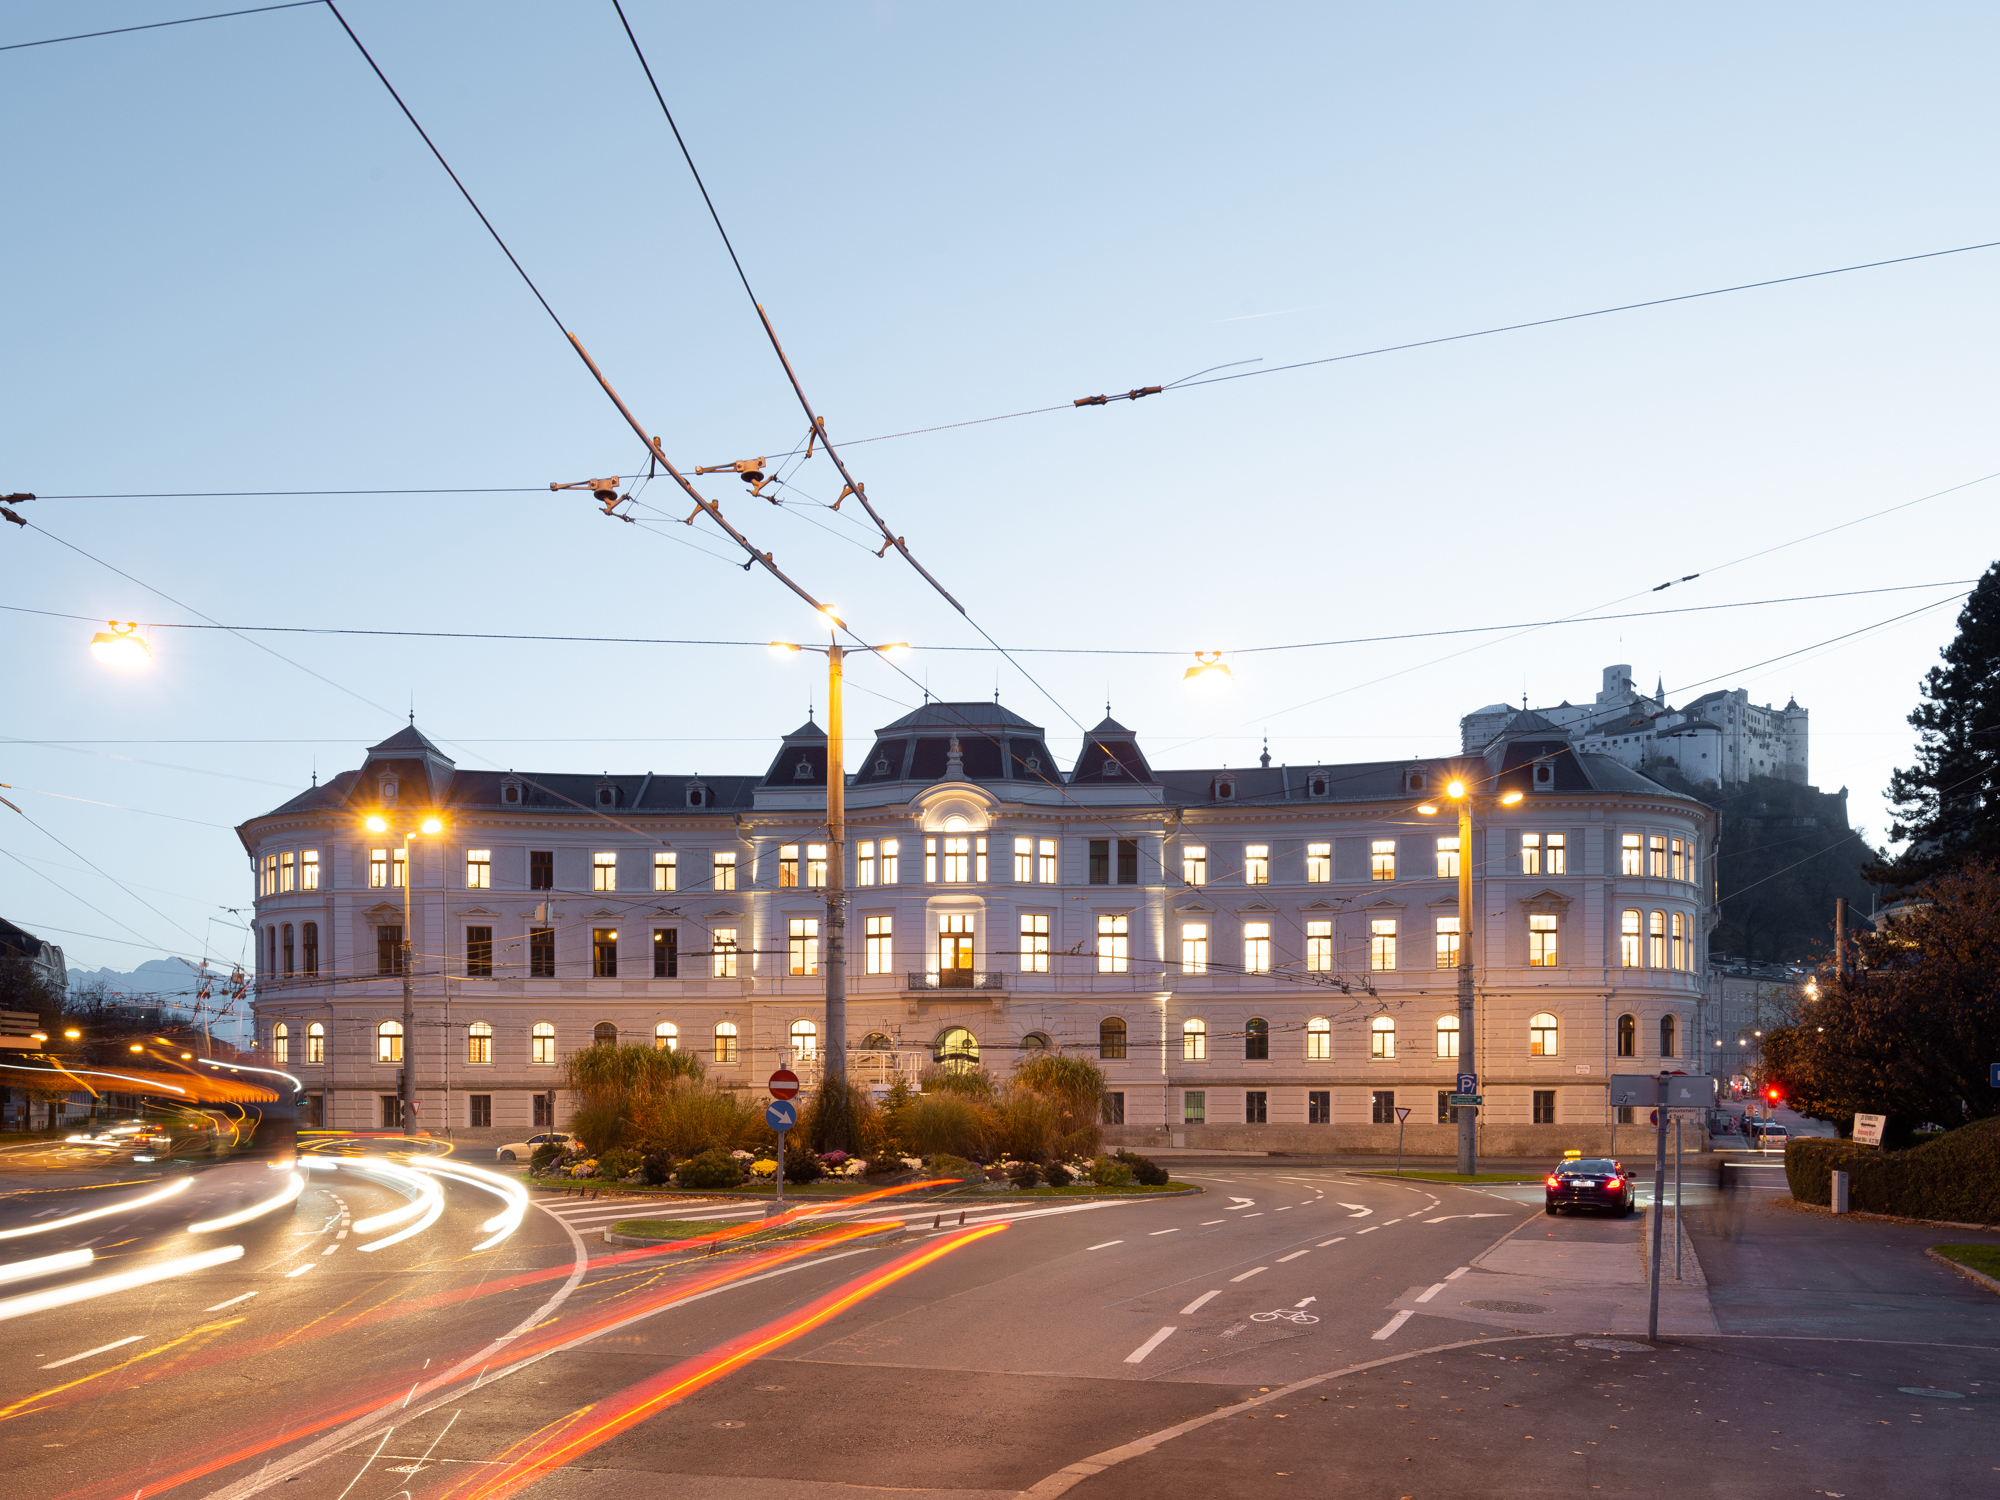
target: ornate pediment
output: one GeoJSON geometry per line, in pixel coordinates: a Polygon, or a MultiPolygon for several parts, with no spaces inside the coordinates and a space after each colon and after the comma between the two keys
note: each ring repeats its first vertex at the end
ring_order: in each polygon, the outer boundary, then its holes
{"type": "Polygon", "coordinates": [[[1532,895],[1522,899],[1520,903],[1523,908],[1532,913],[1545,914],[1562,914],[1574,902],[1572,897],[1551,888],[1545,888],[1532,895]]]}
{"type": "Polygon", "coordinates": [[[473,907],[460,909],[454,914],[459,917],[479,917],[494,918],[502,915],[496,911],[482,906],[473,907]]]}
{"type": "Polygon", "coordinates": [[[391,918],[401,919],[402,909],[400,905],[386,902],[380,902],[362,911],[362,916],[375,921],[386,921],[391,918]]]}
{"type": "Polygon", "coordinates": [[[1202,914],[1211,914],[1217,909],[1213,906],[1198,900],[1192,900],[1177,905],[1175,909],[1180,912],[1202,914]]]}

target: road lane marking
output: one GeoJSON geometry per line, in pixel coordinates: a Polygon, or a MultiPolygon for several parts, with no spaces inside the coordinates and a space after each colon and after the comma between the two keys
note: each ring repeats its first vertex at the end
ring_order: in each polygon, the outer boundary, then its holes
{"type": "Polygon", "coordinates": [[[133,1335],[39,1367],[42,1371],[56,1369],[126,1345],[144,1339],[147,1335],[133,1335]]]}
{"type": "Polygon", "coordinates": [[[1339,1236],[1324,1242],[1320,1242],[1318,1247],[1322,1248],[1343,1242],[1346,1236],[1339,1236]]]}
{"type": "Polygon", "coordinates": [[[1181,1232],[1180,1227],[1175,1227],[1152,1232],[1152,1236],[1162,1235],[1177,1232],[1181,1232]]]}
{"type": "Polygon", "coordinates": [[[1422,1293],[1414,1300],[1419,1303],[1427,1303],[1439,1292],[1445,1289],[1446,1282],[1438,1282],[1422,1293]]]}
{"type": "Polygon", "coordinates": [[[1469,1271],[1470,1266],[1461,1266],[1448,1275],[1445,1279],[1446,1283],[1455,1280],[1469,1271]]]}
{"type": "Polygon", "coordinates": [[[252,1291],[202,1310],[208,1312],[218,1311],[254,1297],[259,1293],[252,1291]]]}
{"type": "Polygon", "coordinates": [[[1161,1329],[1126,1357],[1124,1363],[1139,1364],[1161,1343],[1176,1331],[1175,1327],[1168,1326],[1161,1329]]]}
{"type": "Polygon", "coordinates": [[[1211,1299],[1220,1294],[1221,1289],[1214,1289],[1203,1294],[1181,1310],[1181,1315],[1186,1316],[1191,1315],[1211,1299]]]}
{"type": "Polygon", "coordinates": [[[287,1279],[291,1279],[301,1275],[313,1268],[318,1263],[310,1261],[285,1274],[287,1279]]]}
{"type": "Polygon", "coordinates": [[[1309,1296],[1294,1305],[1294,1309],[1302,1309],[1318,1300],[1316,1296],[1309,1296]]]}
{"type": "Polygon", "coordinates": [[[1238,1276],[1229,1279],[1234,1283],[1244,1281],[1270,1268],[1267,1266],[1262,1266],[1253,1269],[1238,1276]]]}
{"type": "Polygon", "coordinates": [[[1310,1249],[1304,1249],[1278,1258],[1277,1263],[1284,1263],[1310,1253],[1310,1249]]]}
{"type": "Polygon", "coordinates": [[[1376,1226],[1369,1226],[1358,1231],[1358,1234],[1364,1234],[1374,1232],[1378,1229],[1385,1226],[1378,1225],[1376,1226]]]}
{"type": "Polygon", "coordinates": [[[335,1252],[339,1248],[338,1244],[328,1247],[321,1252],[322,1255],[329,1255],[335,1252]]]}
{"type": "Polygon", "coordinates": [[[1402,1222],[1402,1218],[1392,1219],[1394,1220],[1384,1221],[1384,1227],[1402,1222]]]}
{"type": "Polygon", "coordinates": [[[1373,1340],[1384,1341],[1391,1337],[1413,1314],[1409,1309],[1397,1313],[1384,1327],[1374,1332],[1371,1336],[1373,1340]]]}
{"type": "Polygon", "coordinates": [[[1088,1247],[1089,1250],[1095,1250],[1109,1247],[1124,1243],[1122,1239],[1102,1243],[1088,1247]]]}
{"type": "Polygon", "coordinates": [[[1253,1206],[1256,1200],[1252,1198],[1240,1198],[1232,1195],[1230,1203],[1226,1206],[1228,1211],[1232,1211],[1241,1208],[1253,1206]]]}
{"type": "Polygon", "coordinates": [[[1280,1212],[1289,1210],[1292,1205],[1284,1205],[1274,1210],[1280,1212]]]}
{"type": "Polygon", "coordinates": [[[1243,1219],[1254,1217],[1263,1216],[1263,1211],[1257,1213],[1241,1215],[1243,1219]]]}
{"type": "Polygon", "coordinates": [[[1482,1213],[1476,1213],[1438,1216],[1424,1220],[1425,1223],[1433,1224],[1443,1222],[1449,1219],[1462,1218],[1500,1217],[1508,1216],[1495,1212],[1486,1212],[1482,1213]]]}
{"type": "Polygon", "coordinates": [[[1212,1221],[1204,1221],[1196,1227],[1206,1227],[1227,1222],[1226,1220],[1216,1220],[1212,1221]]]}
{"type": "Polygon", "coordinates": [[[1349,1214],[1350,1218],[1358,1218],[1372,1215],[1373,1209],[1363,1205],[1336,1201],[1340,1207],[1358,1211],[1349,1214]]]}

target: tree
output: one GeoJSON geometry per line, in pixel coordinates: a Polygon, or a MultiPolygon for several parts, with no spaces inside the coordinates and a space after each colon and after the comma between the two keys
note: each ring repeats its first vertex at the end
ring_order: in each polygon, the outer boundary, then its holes
{"type": "Polygon", "coordinates": [[[2000,860],[2000,561],[1988,568],[1958,617],[1958,635],[1940,654],[1945,665],[1929,669],[1920,687],[1922,700],[1907,721],[1918,730],[1917,764],[1894,772],[1885,794],[1897,813],[1891,839],[1910,841],[1901,856],[1873,864],[1866,873],[1873,882],[1907,888],[1971,859],[2000,860]]]}

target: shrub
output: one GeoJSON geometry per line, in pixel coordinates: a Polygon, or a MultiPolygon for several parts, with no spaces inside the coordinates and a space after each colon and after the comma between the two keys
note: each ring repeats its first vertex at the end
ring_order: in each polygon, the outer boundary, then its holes
{"type": "Polygon", "coordinates": [[[940,1153],[969,1157],[979,1153],[990,1128],[991,1110],[968,1098],[950,1093],[928,1093],[911,1098],[898,1115],[897,1126],[901,1144],[911,1153],[927,1157],[940,1153]]]}
{"type": "Polygon", "coordinates": [[[1120,1150],[1115,1155],[1115,1159],[1129,1167],[1136,1182],[1143,1186],[1165,1186],[1170,1180],[1170,1172],[1153,1160],[1128,1150],[1120,1150]]]}
{"type": "Polygon", "coordinates": [[[559,1145],[548,1143],[537,1147],[530,1158],[530,1170],[538,1174],[545,1172],[555,1164],[562,1154],[562,1149],[559,1145]]]}
{"type": "Polygon", "coordinates": [[[1904,1151],[1887,1151],[1842,1141],[1806,1138],[1789,1141],[1785,1156],[1786,1175],[1794,1199],[1801,1203],[1830,1204],[1832,1171],[1849,1172],[1850,1207],[1859,1211],[1952,1222],[1990,1224],[2000,1222],[2000,1116],[1966,1125],[1935,1140],[1904,1151]]]}
{"type": "Polygon", "coordinates": [[[966,1182],[983,1178],[983,1172],[971,1162],[955,1155],[941,1153],[928,1158],[927,1167],[930,1174],[937,1177],[956,1178],[966,1182]]]}
{"type": "Polygon", "coordinates": [[[871,1177],[884,1177],[907,1173],[911,1170],[900,1157],[890,1154],[870,1156],[866,1162],[867,1175],[871,1177]]]}
{"type": "Polygon", "coordinates": [[[991,1101],[995,1095],[995,1086],[992,1077],[981,1069],[967,1069],[957,1070],[934,1066],[923,1069],[919,1077],[924,1094],[948,1094],[979,1101],[991,1101]]]}
{"type": "Polygon", "coordinates": [[[1019,1189],[1032,1189],[1040,1183],[1042,1175],[1040,1168],[1033,1162],[1023,1161],[1015,1164],[1011,1177],[1012,1184],[1019,1189]]]}
{"type": "Polygon", "coordinates": [[[791,1133],[787,1134],[787,1148],[784,1155],[784,1169],[787,1182],[803,1185],[818,1180],[826,1174],[820,1158],[802,1144],[791,1145],[791,1133]]]}
{"type": "Polygon", "coordinates": [[[642,1180],[649,1185],[656,1186],[666,1185],[672,1177],[674,1166],[673,1158],[668,1153],[655,1151],[649,1154],[642,1161],[641,1168],[642,1180]]]}
{"type": "Polygon", "coordinates": [[[613,1180],[621,1180],[640,1169],[642,1158],[639,1152],[622,1146],[605,1151],[598,1159],[596,1175],[613,1180]]]}
{"type": "Polygon", "coordinates": [[[1037,1163],[1061,1157],[1065,1134],[1062,1112],[1057,1100],[1016,1084],[1007,1089],[995,1106],[995,1137],[998,1145],[1008,1156],[1037,1163]]]}
{"type": "Polygon", "coordinates": [[[743,1168],[729,1153],[718,1148],[712,1148],[682,1163],[678,1173],[680,1185],[694,1189],[734,1188],[743,1182],[743,1168]]]}
{"type": "Polygon", "coordinates": [[[1109,1156],[1099,1156],[1092,1162],[1090,1174],[1092,1180],[1096,1185],[1106,1187],[1123,1187],[1132,1186],[1134,1179],[1133,1169],[1125,1163],[1109,1156]]]}
{"type": "Polygon", "coordinates": [[[804,1102],[793,1137],[823,1153],[836,1149],[849,1153],[864,1152],[883,1143],[887,1134],[882,1116],[867,1088],[850,1080],[841,1087],[825,1082],[804,1102]]]}
{"type": "Polygon", "coordinates": [[[1101,1147],[1103,1110],[1106,1091],[1104,1075],[1095,1063],[1085,1058],[1046,1053],[1026,1058],[1015,1071],[1009,1092],[1025,1091],[1049,1103],[1055,1115],[1046,1156],[1050,1159],[1094,1156],[1101,1147]]]}
{"type": "Polygon", "coordinates": [[[1061,1162],[1050,1162],[1041,1169],[1048,1185],[1052,1187],[1060,1187],[1068,1185],[1072,1181],[1073,1175],[1061,1162]]]}

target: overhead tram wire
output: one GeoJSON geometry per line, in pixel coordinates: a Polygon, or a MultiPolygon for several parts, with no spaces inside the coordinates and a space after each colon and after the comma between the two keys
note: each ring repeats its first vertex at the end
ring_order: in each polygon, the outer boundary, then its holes
{"type": "Polygon", "coordinates": [[[321,5],[325,0],[287,0],[287,2],[225,12],[182,18],[12,44],[0,45],[0,51],[19,50],[48,45],[165,28],[214,20],[321,5]]]}

